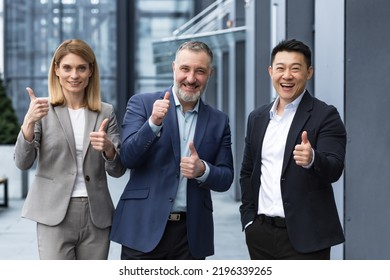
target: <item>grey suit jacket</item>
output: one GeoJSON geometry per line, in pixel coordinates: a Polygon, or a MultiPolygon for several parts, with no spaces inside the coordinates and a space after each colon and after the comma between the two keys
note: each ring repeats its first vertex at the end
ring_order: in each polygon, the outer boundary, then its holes
{"type": "MultiPolygon", "coordinates": [[[[20,131],[16,144],[14,157],[17,167],[23,170],[29,169],[34,163],[37,157],[37,167],[35,177],[29,190],[22,212],[23,217],[51,226],[58,225],[65,217],[70,200],[77,172],[75,141],[67,106],[50,106],[49,114],[36,124],[34,131],[35,137],[32,142],[27,142],[20,131]]],[[[83,171],[89,199],[89,203],[92,220],[95,226],[99,228],[105,228],[111,225],[114,208],[108,188],[106,172],[113,177],[121,177],[126,170],[121,163],[119,155],[120,149],[120,136],[118,130],[116,117],[112,105],[102,103],[102,109],[100,113],[86,110],[86,118],[83,151],[83,171]],[[117,154],[114,160],[110,161],[104,158],[101,152],[94,150],[90,144],[89,135],[91,131],[97,131],[105,118],[109,118],[107,133],[114,144],[117,154]]]]}

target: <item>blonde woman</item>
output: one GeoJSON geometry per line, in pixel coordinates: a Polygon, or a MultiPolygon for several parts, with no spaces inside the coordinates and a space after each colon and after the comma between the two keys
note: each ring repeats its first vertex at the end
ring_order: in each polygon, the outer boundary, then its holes
{"type": "Polygon", "coordinates": [[[30,98],[30,105],[23,122],[15,147],[15,160],[17,167],[23,170],[29,169],[37,159],[36,174],[28,193],[21,216],[37,222],[37,234],[40,259],[107,259],[109,248],[109,234],[114,208],[107,184],[106,172],[112,177],[121,177],[125,171],[119,158],[120,140],[116,117],[112,105],[101,102],[99,72],[95,54],[88,44],[81,40],[66,40],[58,47],[52,59],[48,77],[49,98],[37,98],[31,88],[26,88],[30,98]]]}

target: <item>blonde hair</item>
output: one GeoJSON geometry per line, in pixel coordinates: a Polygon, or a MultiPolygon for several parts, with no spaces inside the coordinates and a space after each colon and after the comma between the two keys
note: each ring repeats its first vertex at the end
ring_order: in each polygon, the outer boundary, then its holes
{"type": "Polygon", "coordinates": [[[92,72],[91,76],[90,76],[88,85],[85,90],[85,101],[86,105],[89,110],[99,112],[101,109],[101,102],[100,83],[98,66],[95,55],[91,47],[84,41],[77,39],[70,39],[61,43],[55,52],[52,59],[48,76],[48,89],[50,101],[53,106],[64,105],[66,104],[66,100],[62,90],[62,88],[56,73],[56,68],[60,63],[63,57],[71,53],[79,56],[87,62],[92,72]]]}

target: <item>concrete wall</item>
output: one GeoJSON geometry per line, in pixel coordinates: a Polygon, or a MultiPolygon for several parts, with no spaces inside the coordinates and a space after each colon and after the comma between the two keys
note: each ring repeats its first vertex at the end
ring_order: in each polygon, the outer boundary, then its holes
{"type": "Polygon", "coordinates": [[[389,150],[390,126],[388,120],[390,116],[390,96],[389,92],[390,82],[388,75],[390,64],[390,37],[388,36],[390,27],[390,1],[386,0],[367,1],[363,0],[346,0],[345,13],[345,115],[348,137],[345,176],[345,230],[346,234],[345,253],[345,259],[390,259],[390,252],[388,244],[390,234],[389,211],[390,185],[388,176],[390,168],[390,154],[389,150]]]}
{"type": "MultiPolygon", "coordinates": [[[[315,46],[314,59],[315,63],[314,68],[314,83],[315,87],[314,92],[315,96],[324,101],[336,107],[345,123],[344,114],[344,56],[344,2],[339,0],[317,0],[315,3],[314,18],[316,19],[315,24],[314,42],[312,46],[315,46]]],[[[341,221],[344,225],[344,175],[333,185],[338,212],[341,221]]],[[[332,248],[331,255],[332,259],[343,259],[343,254],[344,244],[340,244],[332,248]]]]}

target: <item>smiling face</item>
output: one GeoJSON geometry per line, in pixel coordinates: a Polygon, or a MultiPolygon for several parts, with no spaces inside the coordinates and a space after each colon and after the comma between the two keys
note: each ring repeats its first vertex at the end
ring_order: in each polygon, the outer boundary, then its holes
{"type": "Polygon", "coordinates": [[[272,80],[273,85],[279,96],[281,104],[285,105],[295,100],[305,89],[307,81],[312,77],[313,73],[313,69],[310,65],[310,68],[305,61],[304,55],[298,52],[293,52],[281,51],[276,54],[272,64],[269,68],[269,73],[272,80]]]}
{"type": "Polygon", "coordinates": [[[190,104],[195,105],[197,101],[206,88],[209,77],[212,73],[211,60],[208,54],[203,51],[194,51],[186,49],[182,49],[177,55],[175,60],[172,65],[174,76],[174,89],[181,103],[190,104]]]}
{"type": "Polygon", "coordinates": [[[85,89],[88,85],[89,81],[89,78],[92,74],[92,70],[89,65],[84,59],[77,55],[72,53],[69,53],[63,57],[55,69],[56,74],[62,87],[63,92],[65,95],[72,94],[80,94],[84,95],[85,89]]]}

